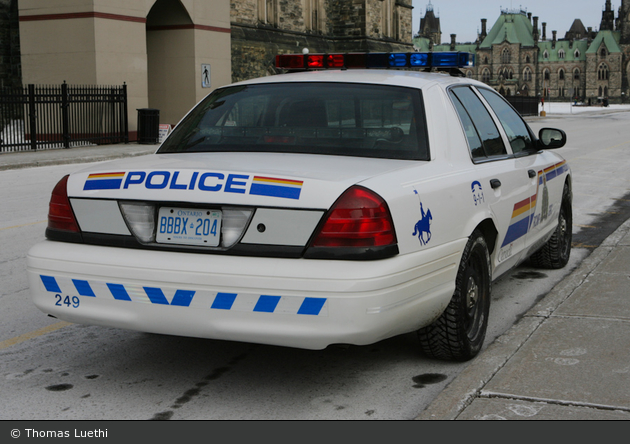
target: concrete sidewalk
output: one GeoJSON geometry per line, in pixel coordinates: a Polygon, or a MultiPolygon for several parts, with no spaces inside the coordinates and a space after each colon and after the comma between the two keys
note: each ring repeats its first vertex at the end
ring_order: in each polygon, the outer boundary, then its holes
{"type": "Polygon", "coordinates": [[[144,144],[131,143],[127,144],[120,144],[78,147],[31,151],[4,153],[0,153],[0,170],[16,169],[42,166],[66,164],[92,162],[110,160],[118,158],[136,156],[154,153],[158,148],[159,144],[144,144]]]}
{"type": "Polygon", "coordinates": [[[608,237],[576,270],[562,281],[507,332],[486,348],[432,403],[417,419],[428,420],[630,420],[630,219],[608,237]]]}

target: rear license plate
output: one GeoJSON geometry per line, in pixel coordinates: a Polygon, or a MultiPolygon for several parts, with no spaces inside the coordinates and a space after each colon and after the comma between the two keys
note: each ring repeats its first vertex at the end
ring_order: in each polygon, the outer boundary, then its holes
{"type": "Polygon", "coordinates": [[[206,246],[216,247],[220,244],[221,222],[222,212],[217,210],[208,210],[189,208],[161,207],[158,214],[158,220],[156,238],[157,243],[165,243],[185,245],[206,246]]]}

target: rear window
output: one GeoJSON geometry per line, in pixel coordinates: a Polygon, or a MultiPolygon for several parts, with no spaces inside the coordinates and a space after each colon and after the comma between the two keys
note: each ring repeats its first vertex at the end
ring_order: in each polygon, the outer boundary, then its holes
{"type": "Polygon", "coordinates": [[[193,152],[271,152],[319,154],[417,160],[429,160],[426,123],[420,90],[393,86],[332,83],[288,83],[229,87],[215,91],[190,113],[160,147],[158,153],[193,152]]]}

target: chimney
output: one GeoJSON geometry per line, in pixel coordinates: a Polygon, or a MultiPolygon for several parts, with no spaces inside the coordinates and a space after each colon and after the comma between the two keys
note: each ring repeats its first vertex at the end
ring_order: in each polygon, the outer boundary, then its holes
{"type": "Polygon", "coordinates": [[[557,37],[557,32],[558,31],[554,30],[552,32],[553,37],[552,40],[552,48],[555,48],[557,37]]]}
{"type": "Polygon", "coordinates": [[[539,38],[538,25],[538,17],[533,17],[533,37],[536,42],[537,42],[539,38]]]}
{"type": "Polygon", "coordinates": [[[481,31],[481,37],[482,39],[486,37],[487,35],[487,19],[483,18],[484,19],[481,19],[482,30],[481,31]]]}
{"type": "Polygon", "coordinates": [[[547,23],[545,22],[543,22],[542,25],[542,41],[546,41],[546,27],[547,23]]]}
{"type": "Polygon", "coordinates": [[[456,40],[456,34],[451,34],[451,39],[450,50],[453,51],[455,50],[456,40]]]}
{"type": "Polygon", "coordinates": [[[531,23],[532,15],[532,13],[530,12],[527,14],[529,22],[531,23]]]}
{"type": "Polygon", "coordinates": [[[592,27],[588,27],[587,30],[587,39],[589,46],[592,40],[592,27]]]}

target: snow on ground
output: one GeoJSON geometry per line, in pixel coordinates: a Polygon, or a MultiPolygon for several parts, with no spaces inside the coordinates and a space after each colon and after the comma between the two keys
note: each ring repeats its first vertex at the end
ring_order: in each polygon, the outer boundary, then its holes
{"type": "Polygon", "coordinates": [[[575,106],[571,103],[559,102],[547,102],[543,104],[545,105],[539,104],[539,111],[544,110],[548,115],[571,114],[576,114],[589,112],[590,113],[598,113],[616,111],[630,111],[630,105],[626,104],[622,105],[612,104],[607,107],[599,106],[585,106],[579,105],[575,106]]]}

